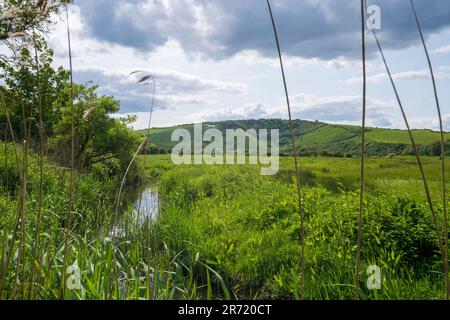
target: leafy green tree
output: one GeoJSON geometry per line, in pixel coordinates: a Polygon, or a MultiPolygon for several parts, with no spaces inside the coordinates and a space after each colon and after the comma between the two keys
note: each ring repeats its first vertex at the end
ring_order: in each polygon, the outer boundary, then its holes
{"type": "Polygon", "coordinates": [[[157,154],[159,154],[160,150],[155,144],[149,144],[146,148],[145,153],[148,154],[152,155],[157,154]]]}
{"type": "MultiPolygon", "coordinates": [[[[74,88],[75,100],[74,108],[75,122],[75,158],[77,169],[92,169],[110,176],[119,175],[124,172],[140,142],[139,135],[133,132],[128,128],[129,124],[135,121],[135,117],[119,118],[110,117],[119,111],[120,102],[112,97],[97,95],[97,86],[76,84],[74,88]]],[[[71,160],[69,146],[71,139],[71,106],[67,105],[61,107],[58,113],[58,120],[53,128],[54,135],[49,139],[49,149],[56,159],[64,166],[69,166],[71,160]]],[[[70,88],[66,85],[67,95],[70,88]]]]}
{"type": "MultiPolygon", "coordinates": [[[[0,66],[7,75],[4,86],[0,88],[2,91],[15,134],[20,139],[28,139],[37,140],[39,132],[39,120],[40,116],[44,125],[43,132],[51,136],[53,126],[57,119],[58,111],[62,105],[67,104],[69,97],[66,93],[67,82],[69,78],[69,72],[61,68],[55,70],[52,66],[53,58],[53,51],[47,47],[45,40],[41,37],[35,36],[34,48],[27,47],[23,47],[17,52],[15,60],[9,63],[2,63],[0,66]]],[[[6,123],[4,107],[0,112],[0,123],[6,123]]]]}
{"type": "Polygon", "coordinates": [[[20,38],[25,36],[35,30],[42,30],[48,22],[52,13],[58,13],[60,10],[62,5],[72,2],[71,0],[2,0],[0,3],[0,41],[3,40],[3,41],[14,38],[20,38]]]}
{"type": "MultiPolygon", "coordinates": [[[[41,143],[41,137],[49,152],[48,155],[56,160],[63,166],[69,167],[71,163],[71,119],[73,110],[75,123],[74,133],[75,139],[75,165],[80,170],[92,170],[107,176],[122,176],[138,147],[141,139],[129,129],[128,125],[135,121],[135,117],[115,118],[111,116],[119,111],[120,102],[111,97],[97,95],[97,86],[90,84],[83,85],[79,84],[74,84],[74,105],[72,111],[71,94],[71,86],[69,80],[70,73],[62,68],[56,69],[52,68],[53,56],[53,51],[48,47],[44,38],[34,33],[32,43],[21,46],[19,50],[15,50],[15,59],[7,62],[1,62],[0,66],[7,75],[0,88],[3,98],[0,103],[5,102],[0,110],[0,123],[7,124],[6,113],[7,111],[17,141],[26,139],[31,147],[36,146],[41,143]]],[[[133,165],[132,170],[138,170],[137,165],[133,165]]],[[[129,176],[135,177],[132,171],[129,176]]]]}

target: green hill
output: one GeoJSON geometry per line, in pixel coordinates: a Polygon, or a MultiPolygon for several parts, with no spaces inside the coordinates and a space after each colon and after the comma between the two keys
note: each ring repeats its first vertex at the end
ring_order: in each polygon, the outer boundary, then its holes
{"type": "MultiPolygon", "coordinates": [[[[360,153],[361,128],[357,126],[331,124],[315,121],[294,120],[298,148],[302,155],[356,156],[360,153]]],[[[375,128],[366,128],[367,154],[371,156],[386,156],[391,154],[400,155],[412,155],[413,151],[410,142],[408,132],[404,130],[375,128]]],[[[291,150],[291,140],[288,120],[272,119],[264,119],[262,120],[241,120],[203,123],[204,130],[213,127],[224,133],[226,129],[280,129],[280,154],[289,154],[291,150]]],[[[178,143],[170,141],[173,130],[181,128],[186,129],[193,135],[193,124],[170,127],[150,129],[150,143],[156,146],[155,150],[162,149],[168,152],[178,143]]],[[[413,131],[413,135],[419,147],[421,155],[440,155],[439,133],[431,130],[422,129],[413,131]]],[[[450,147],[450,133],[446,133],[445,137],[450,147]]],[[[146,134],[147,130],[140,130],[142,137],[146,134]]]]}

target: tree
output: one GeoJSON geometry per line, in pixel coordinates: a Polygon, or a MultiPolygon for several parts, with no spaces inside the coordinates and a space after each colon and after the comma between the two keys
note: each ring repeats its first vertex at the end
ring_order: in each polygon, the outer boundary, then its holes
{"type": "MultiPolygon", "coordinates": [[[[20,48],[14,48],[14,58],[7,62],[1,62],[0,66],[7,75],[4,84],[0,87],[5,103],[0,110],[0,123],[7,123],[6,110],[12,125],[14,135],[20,140],[27,140],[31,147],[38,145],[37,141],[42,142],[48,146],[49,156],[68,168],[71,164],[71,120],[72,108],[69,77],[70,73],[62,68],[54,69],[52,65],[53,59],[53,51],[47,47],[45,39],[35,34],[32,43],[25,43],[20,48]]],[[[110,116],[119,111],[120,102],[111,97],[97,95],[97,86],[89,83],[85,85],[78,84],[74,85],[75,154],[75,164],[77,169],[93,170],[109,176],[123,174],[140,142],[139,136],[129,129],[128,125],[135,121],[135,117],[115,118],[110,116]]],[[[137,169],[136,165],[131,169],[137,169]]]]}
{"type": "Polygon", "coordinates": [[[37,30],[42,30],[48,22],[52,13],[58,13],[62,5],[72,2],[71,0],[6,0],[2,0],[0,3],[0,41],[5,41],[14,38],[21,38],[32,32],[34,33],[37,30]]]}
{"type": "Polygon", "coordinates": [[[154,144],[149,144],[146,148],[145,153],[148,154],[152,155],[159,154],[160,151],[158,147],[154,144]]]}
{"type": "MultiPolygon", "coordinates": [[[[125,170],[140,142],[139,135],[128,128],[128,124],[135,121],[135,117],[119,118],[112,118],[111,115],[119,111],[120,102],[111,97],[97,95],[97,86],[75,84],[74,89],[76,103],[74,104],[75,124],[75,161],[78,169],[94,169],[109,176],[118,175],[125,170]]],[[[59,163],[65,166],[70,166],[70,148],[66,148],[70,144],[71,134],[71,106],[65,105],[59,111],[59,120],[53,128],[54,136],[49,139],[49,149],[59,163]]],[[[66,91],[71,90],[67,84],[66,91]]]]}
{"type": "MultiPolygon", "coordinates": [[[[53,51],[47,47],[45,40],[39,36],[35,36],[34,47],[29,47],[25,46],[16,52],[15,59],[10,60],[9,63],[0,63],[0,67],[7,75],[4,86],[0,88],[2,90],[6,105],[8,109],[13,127],[15,136],[21,139],[28,139],[37,140],[38,134],[38,119],[40,115],[45,126],[43,131],[51,136],[54,123],[58,121],[57,116],[61,105],[67,104],[69,97],[66,93],[67,82],[69,78],[69,72],[61,68],[54,70],[51,65],[53,61],[53,51]]],[[[0,112],[0,123],[6,123],[5,116],[3,108],[0,112]]]]}

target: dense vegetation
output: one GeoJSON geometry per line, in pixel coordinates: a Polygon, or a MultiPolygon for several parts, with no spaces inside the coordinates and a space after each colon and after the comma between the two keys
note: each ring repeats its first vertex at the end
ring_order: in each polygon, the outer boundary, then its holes
{"type": "Polygon", "coordinates": [[[0,112],[1,133],[4,141],[27,142],[27,147],[38,149],[42,145],[48,155],[58,162],[61,166],[70,167],[71,163],[71,142],[72,132],[71,127],[73,114],[74,120],[75,167],[81,170],[93,170],[111,177],[123,173],[139,145],[140,140],[138,135],[129,130],[127,125],[133,122],[133,118],[114,119],[109,116],[119,111],[120,102],[111,97],[101,96],[96,93],[97,86],[90,84],[74,84],[73,93],[74,104],[72,109],[71,98],[72,94],[68,71],[61,68],[55,69],[51,66],[53,51],[47,48],[42,38],[33,42],[37,49],[35,55],[33,47],[21,47],[17,60],[0,64],[8,76],[0,87],[2,99],[0,101],[2,108],[0,112]]]}
{"type": "MultiPolygon", "coordinates": [[[[133,161],[144,139],[128,128],[134,118],[117,119],[110,116],[119,111],[120,102],[112,97],[99,95],[94,84],[72,84],[70,71],[52,67],[53,54],[42,35],[50,13],[58,13],[65,1],[38,1],[2,1],[0,7],[7,17],[0,20],[0,41],[5,42],[12,55],[0,57],[0,107],[1,140],[0,169],[0,299],[185,299],[300,298],[300,219],[297,206],[292,158],[282,158],[281,169],[276,176],[260,176],[258,166],[174,166],[167,155],[142,156],[133,161]],[[134,197],[131,190],[125,190],[123,198],[118,190],[124,176],[132,186],[141,186],[148,180],[159,195],[159,214],[155,217],[142,213],[140,189],[134,197]]],[[[306,298],[311,299],[349,299],[354,298],[356,217],[358,210],[359,161],[350,157],[359,153],[359,127],[295,120],[295,126],[303,156],[319,154],[322,158],[301,158],[302,194],[306,220],[306,298]],[[328,155],[349,157],[341,159],[324,157],[328,155]]],[[[367,188],[362,255],[363,266],[378,265],[382,270],[382,290],[369,291],[364,284],[365,276],[361,275],[361,297],[368,299],[444,299],[442,267],[434,230],[415,159],[407,156],[367,158],[367,188]]],[[[369,156],[411,154],[406,132],[371,128],[367,132],[369,156]]],[[[204,126],[221,129],[280,129],[282,152],[290,153],[287,121],[279,120],[211,122],[204,126]]],[[[439,182],[439,158],[426,157],[424,165],[438,216],[442,216],[439,182]]],[[[148,154],[167,154],[173,146],[169,136],[174,128],[151,129],[151,143],[144,148],[148,154]]],[[[417,129],[414,133],[423,155],[439,155],[438,134],[417,129]]],[[[192,125],[181,126],[192,131],[192,125]]]]}
{"type": "MultiPolygon", "coordinates": [[[[194,288],[207,287],[202,294],[248,298],[300,298],[300,220],[294,195],[295,189],[292,159],[283,159],[281,172],[276,177],[262,177],[255,166],[173,166],[168,156],[151,156],[147,161],[149,170],[157,184],[162,200],[162,209],[154,227],[157,243],[155,249],[164,255],[168,248],[176,253],[182,265],[190,266],[186,277],[194,288]],[[207,283],[214,277],[217,283],[213,294],[207,283]],[[221,276],[212,277],[211,269],[221,276]],[[207,264],[210,269],[199,267],[207,264]]],[[[367,198],[367,212],[364,218],[365,228],[362,253],[364,266],[377,265],[381,267],[383,277],[382,290],[368,291],[365,282],[368,278],[363,274],[361,278],[362,297],[366,299],[431,299],[444,298],[442,267],[431,218],[424,195],[419,191],[423,189],[413,157],[397,159],[369,159],[368,173],[370,185],[367,198]]],[[[303,180],[309,184],[302,189],[306,213],[306,293],[308,299],[352,299],[354,294],[354,264],[358,202],[357,165],[357,159],[304,158],[302,162],[303,180]]],[[[426,169],[430,176],[434,199],[439,204],[439,158],[428,158],[426,162],[426,169]]]]}
{"type": "Polygon", "coordinates": [[[80,258],[77,254],[84,251],[92,255],[89,245],[96,241],[90,236],[98,233],[101,245],[117,221],[116,212],[128,203],[117,195],[118,186],[127,170],[126,181],[135,183],[143,177],[143,173],[132,159],[142,141],[139,136],[127,127],[135,118],[114,118],[110,116],[119,111],[120,102],[112,97],[99,95],[93,83],[79,84],[72,82],[71,71],[53,67],[53,51],[48,47],[44,36],[52,14],[59,14],[63,5],[69,1],[22,1],[8,0],[0,2],[0,43],[5,54],[0,55],[0,130],[2,150],[0,169],[0,232],[1,236],[0,253],[1,261],[0,298],[67,298],[68,294],[66,276],[67,268],[80,258]]]}
{"type": "MultiPolygon", "coordinates": [[[[323,156],[346,157],[357,156],[360,152],[361,128],[356,126],[329,124],[316,121],[295,120],[294,123],[301,155],[306,156],[323,156]]],[[[414,155],[407,132],[403,130],[375,128],[367,128],[366,132],[367,148],[367,154],[371,156],[404,155],[414,155]]],[[[280,129],[280,151],[282,155],[291,155],[291,144],[289,127],[287,120],[271,119],[262,120],[243,120],[203,123],[204,130],[213,127],[224,133],[226,129],[241,129],[245,130],[252,129],[280,129]]],[[[171,142],[171,135],[174,129],[183,128],[193,132],[193,125],[183,125],[174,127],[151,129],[152,150],[147,154],[155,154],[160,150],[164,153],[173,148],[177,142],[171,142]]],[[[418,145],[420,154],[424,156],[436,156],[440,155],[439,133],[429,130],[413,130],[414,137],[418,145]]],[[[446,134],[447,143],[450,148],[450,134],[446,134]]],[[[147,131],[138,131],[143,137],[147,131]]]]}
{"type": "MultiPolygon", "coordinates": [[[[70,235],[70,265],[79,266],[81,289],[60,293],[64,240],[63,226],[67,207],[69,172],[45,158],[45,197],[39,235],[35,233],[38,221],[39,199],[39,158],[32,152],[28,157],[27,202],[23,232],[18,235],[17,243],[1,293],[2,298],[83,299],[264,298],[299,298],[299,219],[294,198],[293,170],[291,158],[282,159],[280,174],[273,177],[261,177],[257,166],[173,166],[169,156],[149,156],[145,161],[148,177],[160,195],[161,207],[157,219],[139,223],[134,211],[124,209],[117,218],[114,214],[114,197],[109,191],[115,184],[93,174],[85,173],[78,176],[74,220],[70,235]],[[32,281],[33,263],[38,271],[32,281]],[[35,246],[38,235],[41,244],[35,246]]],[[[363,246],[364,267],[375,264],[382,268],[383,282],[381,291],[368,291],[362,282],[364,299],[432,299],[443,298],[441,262],[429,213],[413,157],[368,160],[369,191],[363,246]]],[[[358,165],[357,159],[303,158],[303,197],[307,216],[306,286],[308,299],[349,299],[353,298],[354,246],[358,198],[356,169],[358,165]]],[[[0,154],[1,190],[0,202],[1,254],[4,259],[10,245],[19,201],[12,145],[8,144],[6,151],[0,154]]],[[[425,168],[430,180],[434,200],[439,203],[439,158],[426,158],[425,168]]],[[[360,280],[365,283],[364,273],[360,280]]]]}

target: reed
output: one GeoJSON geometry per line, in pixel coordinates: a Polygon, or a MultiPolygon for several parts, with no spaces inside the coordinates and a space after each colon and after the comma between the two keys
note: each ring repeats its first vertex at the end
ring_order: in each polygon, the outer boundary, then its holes
{"type": "MultiPolygon", "coordinates": [[[[137,83],[146,83],[146,81],[151,80],[153,85],[151,105],[150,106],[150,110],[148,123],[146,136],[148,140],[147,144],[150,144],[150,132],[151,128],[154,109],[154,105],[156,92],[156,80],[153,75],[149,74],[140,79],[137,83]]],[[[140,194],[139,199],[137,219],[136,226],[136,230],[137,238],[140,239],[140,229],[139,227],[141,210],[142,198],[142,194],[140,194]]],[[[150,265],[148,265],[148,269],[147,274],[149,279],[147,287],[149,294],[148,299],[150,299],[151,286],[150,275],[150,265]]],[[[146,248],[145,253],[145,258],[150,261],[149,253],[150,255],[149,244],[144,247],[146,248]]],[[[145,237],[149,243],[149,228],[146,228],[145,231],[146,232],[145,237]]],[[[147,163],[147,157],[144,157],[143,164],[145,170],[147,163]]],[[[136,251],[139,255],[139,240],[136,243],[136,251]]],[[[144,187],[144,179],[141,179],[141,184],[142,190],[144,187]]],[[[131,75],[140,71],[136,71],[129,74],[131,75]]]]}
{"type": "Polygon", "coordinates": [[[367,86],[366,77],[366,51],[365,28],[365,7],[364,0],[361,0],[361,25],[362,47],[362,58],[363,80],[363,97],[361,137],[360,175],[360,189],[359,208],[358,219],[357,234],[356,255],[355,278],[355,299],[359,301],[360,295],[360,283],[359,278],[361,263],[361,244],[362,240],[363,218],[364,202],[365,180],[365,141],[366,119],[366,90],[367,86]]]}
{"type": "MultiPolygon", "coordinates": [[[[148,75],[140,79],[139,83],[141,83],[151,79],[153,80],[153,96],[151,106],[149,121],[146,138],[140,145],[128,165],[123,177],[122,176],[121,184],[119,188],[116,204],[116,209],[114,223],[115,224],[117,223],[119,211],[122,195],[123,189],[125,185],[126,179],[130,170],[138,155],[148,143],[150,130],[153,111],[153,107],[155,95],[156,85],[155,80],[152,75],[148,75]]],[[[130,75],[138,73],[143,71],[133,71],[130,75]]],[[[111,228],[112,230],[113,225],[112,223],[111,228]]],[[[139,205],[140,207],[140,202],[139,205]]]]}
{"type": "MultiPolygon", "coordinates": [[[[3,268],[2,276],[0,282],[0,298],[3,293],[3,291],[6,281],[9,266],[12,256],[15,245],[16,237],[20,221],[20,215],[21,211],[20,202],[19,203],[13,228],[12,238],[10,242],[6,256],[6,260],[4,261],[3,268]]],[[[23,177],[22,172],[20,166],[20,161],[15,136],[10,117],[9,113],[8,108],[5,101],[2,89],[0,87],[0,101],[3,107],[10,133],[15,157],[17,172],[19,178],[20,190],[21,194],[23,190],[23,177]]]]}
{"type": "Polygon", "coordinates": [[[66,285],[66,269],[69,252],[68,240],[70,232],[72,220],[73,206],[74,186],[75,164],[75,131],[74,98],[73,66],[72,59],[71,34],[70,31],[69,8],[67,3],[65,4],[66,20],[67,31],[68,49],[69,59],[70,81],[70,96],[71,118],[71,165],[70,170],[69,193],[68,211],[65,223],[64,244],[64,251],[62,269],[62,278],[60,286],[60,298],[64,297],[66,285]]]}
{"type": "MultiPolygon", "coordinates": [[[[18,215],[20,219],[19,228],[20,226],[20,240],[18,256],[14,278],[11,299],[13,300],[16,298],[17,290],[23,290],[25,286],[22,286],[18,289],[17,286],[21,281],[20,279],[22,267],[22,264],[25,264],[26,237],[26,233],[25,226],[26,228],[25,217],[26,209],[27,187],[28,163],[28,149],[29,143],[25,139],[23,142],[23,177],[20,186],[19,201],[19,205],[20,209],[18,215]]],[[[25,279],[25,275],[23,278],[25,279]]]]}
{"type": "Polygon", "coordinates": [[[293,123],[292,116],[290,101],[287,84],[284,67],[283,60],[279,38],[277,29],[275,21],[270,2],[271,1],[267,0],[267,3],[272,24],[279,60],[280,64],[283,83],[287,104],[289,120],[290,131],[292,146],[292,155],[294,160],[294,164],[296,176],[297,193],[298,201],[298,207],[299,213],[301,220],[301,266],[301,299],[303,300],[305,297],[305,260],[305,250],[304,213],[302,205],[300,173],[298,161],[298,156],[296,144],[295,139],[295,135],[293,123]]]}
{"type": "Polygon", "coordinates": [[[36,83],[38,111],[38,131],[40,140],[39,149],[39,191],[38,208],[36,218],[36,222],[34,242],[32,253],[32,257],[34,260],[31,269],[31,274],[29,282],[28,300],[32,300],[34,291],[34,280],[36,269],[36,264],[40,264],[40,238],[41,220],[43,205],[44,169],[43,171],[44,151],[44,124],[42,115],[43,111],[41,86],[40,75],[40,64],[38,54],[35,30],[33,28],[33,36],[34,56],[36,67],[36,83]]]}
{"type": "Polygon", "coordinates": [[[442,203],[443,207],[444,229],[444,273],[446,289],[446,297],[448,301],[450,298],[450,284],[449,277],[448,254],[448,223],[446,199],[446,174],[445,161],[446,163],[445,154],[445,138],[444,136],[445,132],[443,126],[442,116],[439,98],[433,67],[426,43],[419,18],[413,0],[410,0],[411,7],[416,23],[426,57],[429,69],[433,87],[433,90],[438,116],[440,131],[441,164],[442,186],[442,203]]]}
{"type": "Polygon", "coordinates": [[[409,122],[399,94],[394,80],[388,64],[382,47],[378,37],[375,29],[372,28],[371,30],[381,56],[392,87],[395,95],[396,99],[398,105],[407,130],[410,141],[413,148],[423,184],[429,208],[432,214],[432,218],[436,233],[437,243],[439,247],[441,254],[442,259],[444,260],[445,254],[445,250],[442,243],[441,238],[441,233],[435,210],[434,208],[430,190],[424,170],[420,154],[409,124],[409,122]]]}

